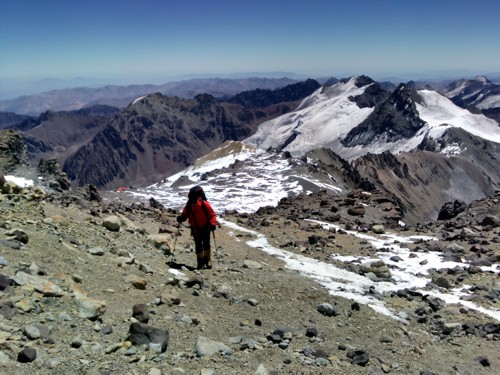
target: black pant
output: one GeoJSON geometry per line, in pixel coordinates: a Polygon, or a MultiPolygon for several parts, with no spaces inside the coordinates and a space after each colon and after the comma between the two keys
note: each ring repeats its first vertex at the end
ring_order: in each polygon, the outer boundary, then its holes
{"type": "Polygon", "coordinates": [[[197,233],[193,233],[194,243],[195,241],[195,250],[197,254],[201,253],[205,250],[210,250],[210,232],[207,228],[206,230],[202,230],[202,231],[197,233]]]}

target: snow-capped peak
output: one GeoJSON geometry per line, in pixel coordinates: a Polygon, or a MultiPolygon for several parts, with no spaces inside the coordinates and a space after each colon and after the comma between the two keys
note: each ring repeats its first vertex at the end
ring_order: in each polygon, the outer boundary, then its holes
{"type": "Polygon", "coordinates": [[[436,138],[443,134],[445,130],[451,127],[461,128],[470,133],[479,137],[498,143],[500,143],[500,128],[495,120],[488,118],[483,115],[472,114],[472,113],[455,105],[452,101],[436,92],[428,90],[422,90],[417,93],[422,99],[422,103],[417,103],[417,108],[421,119],[427,122],[431,137],[436,138]]]}
{"type": "Polygon", "coordinates": [[[366,89],[374,83],[359,87],[357,85],[359,77],[351,77],[350,79],[342,81],[330,86],[323,86],[308,97],[298,106],[297,110],[261,124],[255,134],[244,142],[263,149],[274,148],[280,148],[288,151],[293,155],[301,155],[315,148],[324,147],[330,147],[332,143],[344,135],[361,122],[373,111],[373,107],[360,108],[356,102],[352,99],[365,93],[366,89]]]}
{"type": "Polygon", "coordinates": [[[488,77],[482,76],[476,76],[475,79],[476,81],[480,82],[484,85],[490,84],[493,83],[486,78],[488,77]]]}

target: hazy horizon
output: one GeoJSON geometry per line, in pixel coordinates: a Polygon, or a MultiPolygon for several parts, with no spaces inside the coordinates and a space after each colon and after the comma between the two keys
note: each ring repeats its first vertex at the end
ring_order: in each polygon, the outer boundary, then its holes
{"type": "Polygon", "coordinates": [[[396,0],[312,1],[216,0],[212,1],[192,0],[188,2],[151,0],[133,1],[90,0],[85,2],[24,0],[20,2],[0,1],[0,97],[15,96],[65,87],[140,84],[159,84],[194,76],[220,77],[251,73],[263,75],[275,72],[288,72],[299,77],[345,77],[364,74],[378,80],[401,80],[469,78],[478,75],[499,74],[500,65],[500,2],[495,0],[472,2],[465,0],[425,0],[417,2],[403,2],[396,0]]]}

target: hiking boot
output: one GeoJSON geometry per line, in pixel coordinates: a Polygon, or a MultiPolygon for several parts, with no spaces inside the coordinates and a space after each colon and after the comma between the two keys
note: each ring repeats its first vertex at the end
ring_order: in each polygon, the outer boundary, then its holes
{"type": "Polygon", "coordinates": [[[212,268],[211,257],[211,249],[209,249],[204,251],[204,256],[205,264],[208,270],[212,268]]]}
{"type": "Polygon", "coordinates": [[[203,252],[198,252],[200,253],[196,253],[197,261],[197,269],[202,269],[206,263],[205,260],[204,255],[203,257],[203,252]]]}

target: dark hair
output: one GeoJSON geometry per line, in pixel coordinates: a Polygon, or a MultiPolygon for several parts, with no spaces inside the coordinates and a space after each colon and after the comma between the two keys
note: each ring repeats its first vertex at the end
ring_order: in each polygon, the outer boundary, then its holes
{"type": "Polygon", "coordinates": [[[207,200],[204,192],[202,187],[198,185],[196,185],[190,189],[188,196],[188,199],[190,203],[196,203],[201,196],[202,200],[207,200]]]}

